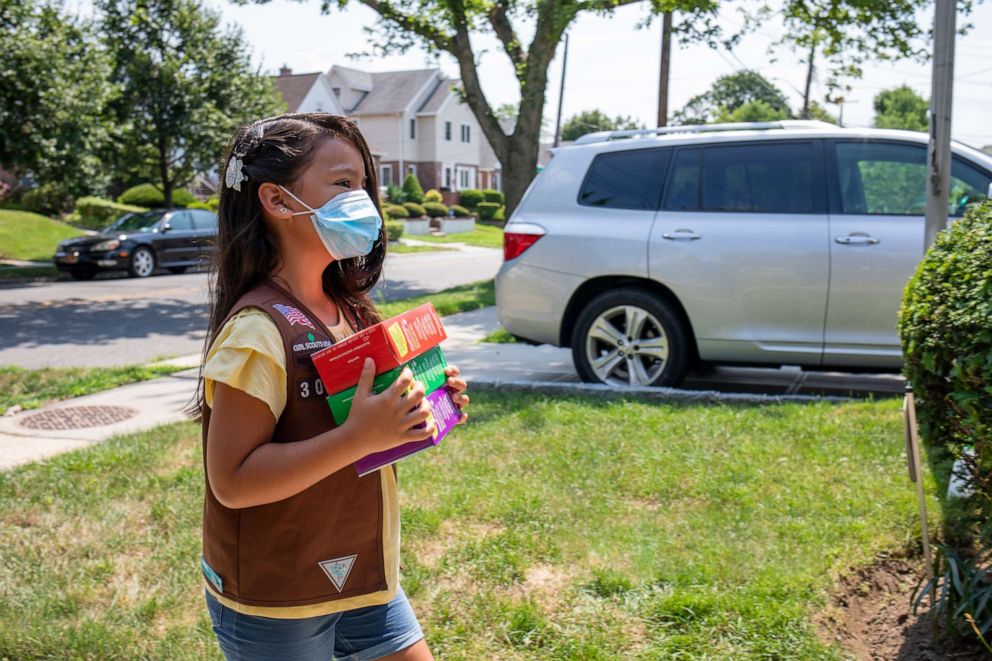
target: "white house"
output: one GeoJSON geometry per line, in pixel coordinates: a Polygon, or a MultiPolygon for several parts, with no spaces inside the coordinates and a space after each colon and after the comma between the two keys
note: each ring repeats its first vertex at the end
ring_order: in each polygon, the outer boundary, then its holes
{"type": "Polygon", "coordinates": [[[407,173],[414,173],[424,189],[435,188],[442,191],[456,191],[466,188],[501,188],[501,167],[471,111],[454,90],[461,84],[458,79],[446,78],[438,68],[383,72],[371,72],[335,65],[327,73],[294,74],[284,66],[274,83],[286,101],[290,112],[321,111],[347,115],[357,122],[373,152],[381,185],[400,184],[407,173]]]}

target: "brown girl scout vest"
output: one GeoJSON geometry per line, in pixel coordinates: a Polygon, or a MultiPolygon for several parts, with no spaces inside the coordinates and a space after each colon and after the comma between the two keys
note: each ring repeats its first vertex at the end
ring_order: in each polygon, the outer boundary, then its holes
{"type": "MultiPolygon", "coordinates": [[[[400,525],[384,507],[382,479],[396,478],[394,473],[383,478],[380,470],[361,478],[350,464],[294,496],[280,501],[241,509],[228,509],[215,498],[206,478],[201,567],[210,592],[227,606],[243,613],[280,618],[308,617],[356,607],[387,603],[395,594],[395,569],[392,587],[388,583],[383,550],[387,527],[400,525]]],[[[287,382],[287,404],[274,429],[272,442],[287,443],[311,438],[335,426],[323,387],[309,354],[334,342],[327,328],[293,296],[270,280],[247,293],[234,306],[225,321],[247,306],[264,310],[280,330],[286,354],[287,382]]],[[[202,421],[204,472],[210,410],[204,403],[202,421]]]]}

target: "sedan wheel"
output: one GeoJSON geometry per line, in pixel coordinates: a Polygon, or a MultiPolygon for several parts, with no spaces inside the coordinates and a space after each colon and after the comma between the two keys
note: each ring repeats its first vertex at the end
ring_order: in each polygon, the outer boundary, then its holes
{"type": "Polygon", "coordinates": [[[689,345],[681,320],[664,302],[644,290],[621,290],[603,294],[589,303],[578,319],[572,344],[573,357],[579,374],[585,381],[624,387],[675,386],[683,379],[690,363],[689,345]]]}
{"type": "Polygon", "coordinates": [[[133,277],[138,277],[142,278],[150,276],[154,272],[155,266],[155,258],[150,249],[142,247],[135,250],[132,255],[129,267],[129,274],[133,277]]]}

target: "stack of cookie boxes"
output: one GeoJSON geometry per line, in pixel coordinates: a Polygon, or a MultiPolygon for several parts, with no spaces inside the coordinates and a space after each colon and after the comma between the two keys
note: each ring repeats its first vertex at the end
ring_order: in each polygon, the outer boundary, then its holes
{"type": "MultiPolygon", "coordinates": [[[[348,416],[365,359],[372,356],[377,372],[372,389],[376,395],[392,385],[405,367],[410,367],[416,381],[423,382],[436,430],[431,438],[401,445],[386,451],[368,455],[355,463],[359,475],[364,475],[422,450],[438,445],[459,419],[460,412],[451,399],[451,391],[446,385],[445,368],[447,364],[440,346],[446,335],[436,311],[430,302],[362,330],[312,355],[314,364],[329,395],[327,399],[336,423],[340,426],[348,416]]],[[[430,419],[420,427],[426,427],[430,419]]]]}

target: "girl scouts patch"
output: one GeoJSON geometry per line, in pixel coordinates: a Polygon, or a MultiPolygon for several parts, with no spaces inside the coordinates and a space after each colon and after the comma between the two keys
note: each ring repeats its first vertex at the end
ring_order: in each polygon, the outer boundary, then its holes
{"type": "Polygon", "coordinates": [[[298,308],[277,303],[272,307],[282,314],[289,322],[292,327],[298,324],[316,330],[313,324],[298,308]]]}
{"type": "Polygon", "coordinates": [[[357,558],[357,554],[330,560],[322,561],[318,563],[328,577],[340,593],[341,592],[348,577],[357,558]]]}

